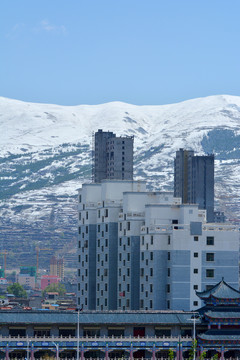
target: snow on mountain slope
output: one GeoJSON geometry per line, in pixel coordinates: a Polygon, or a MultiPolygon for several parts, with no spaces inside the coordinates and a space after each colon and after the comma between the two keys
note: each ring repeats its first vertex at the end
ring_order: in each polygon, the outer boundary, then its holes
{"type": "Polygon", "coordinates": [[[173,160],[176,151],[181,147],[194,150],[198,154],[214,152],[216,157],[215,167],[216,187],[216,205],[221,210],[225,210],[229,218],[238,220],[240,216],[239,201],[240,190],[239,185],[240,171],[240,97],[223,95],[195,99],[175,104],[160,106],[139,106],[118,102],[96,105],[64,106],[28,103],[4,98],[0,98],[0,215],[2,224],[29,224],[42,229],[49,227],[55,231],[64,227],[74,234],[76,222],[76,191],[83,181],[91,181],[91,149],[92,133],[100,129],[112,131],[119,135],[134,135],[135,163],[135,177],[145,179],[152,189],[172,189],[173,181],[173,160]]]}

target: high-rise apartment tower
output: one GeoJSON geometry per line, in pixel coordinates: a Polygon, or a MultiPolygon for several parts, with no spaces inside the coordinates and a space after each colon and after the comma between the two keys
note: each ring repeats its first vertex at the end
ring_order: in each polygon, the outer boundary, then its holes
{"type": "Polygon", "coordinates": [[[194,156],[194,151],[181,149],[176,152],[176,157],[174,161],[174,196],[182,198],[182,203],[187,204],[199,204],[199,209],[203,209],[207,210],[207,222],[214,222],[214,155],[200,156],[194,156]]]}
{"type": "Polygon", "coordinates": [[[112,132],[105,132],[100,129],[95,133],[94,138],[93,170],[93,182],[98,183],[105,179],[132,180],[133,178],[133,143],[134,139],[133,136],[118,137],[112,132]]]}

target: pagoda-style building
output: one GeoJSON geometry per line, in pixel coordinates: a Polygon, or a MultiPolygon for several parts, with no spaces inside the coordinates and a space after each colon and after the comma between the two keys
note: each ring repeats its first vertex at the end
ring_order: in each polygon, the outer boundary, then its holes
{"type": "Polygon", "coordinates": [[[210,289],[202,292],[196,292],[200,299],[204,300],[205,306],[198,311],[202,316],[202,321],[208,326],[208,330],[204,333],[197,335],[200,352],[214,350],[221,354],[222,359],[227,357],[238,358],[240,357],[240,292],[230,286],[223,280],[210,289]]]}

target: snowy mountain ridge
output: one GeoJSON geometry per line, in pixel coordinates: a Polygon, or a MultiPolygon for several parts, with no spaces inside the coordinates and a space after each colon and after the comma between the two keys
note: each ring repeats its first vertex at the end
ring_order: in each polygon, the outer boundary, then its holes
{"type": "MultiPolygon", "coordinates": [[[[1,222],[7,229],[10,225],[15,227],[28,225],[40,230],[51,229],[56,234],[68,231],[75,236],[76,226],[76,193],[82,182],[91,180],[91,150],[92,134],[99,129],[112,131],[119,135],[134,135],[134,171],[136,179],[145,179],[151,189],[173,190],[173,159],[178,148],[193,149],[196,154],[215,153],[216,208],[226,211],[228,218],[238,220],[240,216],[239,200],[240,190],[239,180],[240,168],[240,96],[219,95],[185,101],[181,103],[157,106],[140,106],[117,102],[95,105],[66,106],[29,103],[0,97],[0,210],[1,222]]],[[[7,241],[4,236],[0,234],[0,241],[7,241]]]]}

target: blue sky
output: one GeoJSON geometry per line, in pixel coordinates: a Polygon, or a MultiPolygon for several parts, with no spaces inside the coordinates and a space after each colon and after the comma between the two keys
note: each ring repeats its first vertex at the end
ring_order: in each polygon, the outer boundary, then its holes
{"type": "Polygon", "coordinates": [[[135,104],[164,104],[177,102],[192,98],[218,94],[240,95],[240,0],[234,0],[15,0],[0,0],[0,96],[33,102],[52,103],[67,105],[88,104],[95,104],[113,101],[122,101],[135,104]]]}

